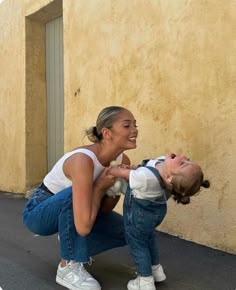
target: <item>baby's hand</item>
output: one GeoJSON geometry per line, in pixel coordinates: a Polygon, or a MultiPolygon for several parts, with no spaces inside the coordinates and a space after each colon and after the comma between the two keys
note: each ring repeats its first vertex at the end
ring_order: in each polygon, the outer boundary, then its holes
{"type": "Polygon", "coordinates": [[[118,165],[119,168],[132,169],[137,169],[138,166],[136,165],[131,165],[122,164],[118,165]]]}

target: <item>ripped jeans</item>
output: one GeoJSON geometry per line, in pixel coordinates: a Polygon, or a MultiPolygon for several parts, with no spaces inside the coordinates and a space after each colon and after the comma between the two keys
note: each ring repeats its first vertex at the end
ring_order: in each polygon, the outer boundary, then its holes
{"type": "Polygon", "coordinates": [[[83,237],[78,234],[75,228],[73,215],[72,198],[72,188],[70,187],[63,190],[54,195],[38,187],[34,191],[32,195],[25,205],[23,212],[23,223],[29,230],[36,234],[44,236],[52,235],[59,232],[60,242],[60,254],[62,259],[71,260],[84,263],[90,261],[90,257],[113,248],[125,246],[126,244],[124,234],[123,217],[119,214],[113,211],[106,213],[98,212],[97,218],[91,231],[87,236],[83,237]]]}

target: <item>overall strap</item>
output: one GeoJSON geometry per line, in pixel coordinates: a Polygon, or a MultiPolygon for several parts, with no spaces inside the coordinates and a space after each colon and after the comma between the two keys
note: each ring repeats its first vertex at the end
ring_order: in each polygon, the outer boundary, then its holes
{"type": "MultiPolygon", "coordinates": [[[[137,166],[140,167],[147,167],[147,168],[149,167],[145,166],[148,162],[150,159],[145,159],[137,166]]],[[[131,190],[129,182],[128,181],[128,186],[126,190],[126,194],[127,192],[130,193],[131,191],[131,190]]],[[[154,174],[156,175],[155,172],[154,174]]]]}
{"type": "Polygon", "coordinates": [[[150,159],[144,159],[138,167],[145,167],[149,169],[157,178],[161,185],[163,185],[163,181],[159,173],[159,171],[155,168],[150,166],[146,166],[146,165],[150,159]]]}
{"type": "Polygon", "coordinates": [[[148,168],[157,178],[161,185],[162,183],[163,185],[163,181],[160,175],[158,170],[156,168],[149,166],[145,166],[145,168],[148,168]]]}
{"type": "Polygon", "coordinates": [[[150,159],[144,159],[138,167],[145,166],[146,166],[146,165],[150,159]]]}
{"type": "MultiPolygon", "coordinates": [[[[147,166],[146,165],[149,161],[151,159],[144,159],[138,167],[145,167],[149,169],[157,178],[161,185],[163,186],[163,180],[159,173],[159,172],[155,167],[147,166]]],[[[161,159],[160,157],[160,161],[164,161],[166,159],[161,159]]]]}
{"type": "MultiPolygon", "coordinates": [[[[165,187],[162,177],[161,177],[159,172],[156,168],[149,166],[143,166],[146,168],[150,170],[156,177],[161,185],[161,186],[165,188],[165,187]]],[[[164,190],[164,193],[162,197],[164,199],[163,201],[165,204],[167,200],[166,196],[166,193],[164,190]]]]}

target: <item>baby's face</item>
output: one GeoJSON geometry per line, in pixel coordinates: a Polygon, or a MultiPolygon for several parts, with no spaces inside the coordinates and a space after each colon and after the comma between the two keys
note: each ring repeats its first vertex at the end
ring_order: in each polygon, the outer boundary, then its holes
{"type": "Polygon", "coordinates": [[[177,177],[178,183],[182,184],[185,188],[188,188],[193,182],[196,178],[201,172],[199,165],[195,162],[191,160],[183,154],[170,153],[166,155],[165,163],[165,167],[169,175],[171,176],[175,175],[175,181],[176,179],[176,175],[180,177],[177,177]]]}
{"type": "Polygon", "coordinates": [[[165,166],[168,172],[168,173],[172,173],[176,174],[183,170],[184,172],[186,169],[188,170],[193,162],[189,158],[182,154],[172,153],[170,153],[165,156],[166,157],[165,162],[165,166]]]}

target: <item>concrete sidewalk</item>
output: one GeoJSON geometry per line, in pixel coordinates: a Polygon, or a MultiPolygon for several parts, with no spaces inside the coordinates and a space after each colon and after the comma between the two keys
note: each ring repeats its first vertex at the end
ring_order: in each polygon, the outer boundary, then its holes
{"type": "MultiPolygon", "coordinates": [[[[55,279],[56,271],[59,260],[59,248],[57,236],[45,237],[36,236],[27,230],[22,224],[21,215],[26,199],[21,196],[4,193],[0,193],[0,287],[4,290],[60,290],[65,289],[55,283],[55,279]]],[[[236,290],[236,256],[219,251],[161,233],[157,233],[159,237],[161,261],[167,275],[167,281],[157,284],[157,289],[162,290],[236,290]]],[[[95,262],[89,267],[89,271],[97,278],[102,286],[102,290],[127,290],[126,285],[128,280],[134,277],[134,267],[129,255],[126,247],[105,252],[95,257],[95,262]]]]}

